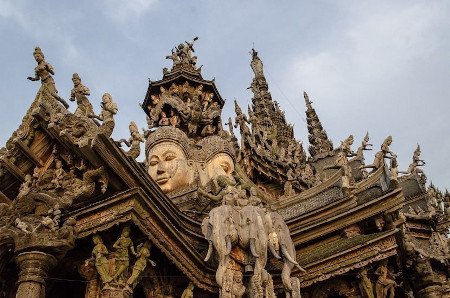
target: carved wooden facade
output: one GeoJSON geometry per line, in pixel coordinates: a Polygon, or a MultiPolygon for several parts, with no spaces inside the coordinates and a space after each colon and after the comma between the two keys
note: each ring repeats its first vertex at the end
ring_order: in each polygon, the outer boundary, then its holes
{"type": "Polygon", "coordinates": [[[164,68],[162,80],[150,81],[142,107],[150,127],[141,134],[134,122],[130,122],[130,138],[116,141],[111,138],[118,108],[110,94],[103,94],[101,115],[94,115],[87,87],[83,85],[78,74],[73,75],[74,88],[69,98],[78,104],[73,114],[58,93],[53,78],[54,70],[38,47],[34,53],[37,64],[32,81],[41,80],[41,87],[20,125],[0,151],[0,297],[219,297],[301,297],[319,297],[450,297],[449,249],[446,236],[450,223],[450,194],[441,192],[433,185],[426,188],[426,177],[420,167],[424,165],[418,146],[407,172],[398,171],[395,154],[388,150],[393,138],[388,137],[377,152],[373,164],[365,163],[363,150],[370,150],[368,134],[356,152],[352,151],[353,136],[334,148],[305,92],[306,114],[309,136],[309,157],[295,136],[279,105],[272,99],[259,54],[253,50],[251,65],[255,75],[251,84],[253,99],[246,115],[235,101],[236,117],[223,124],[221,113],[224,103],[213,81],[203,79],[193,48],[195,40],[178,45],[167,58],[173,61],[172,68],[164,68]],[[137,160],[145,141],[145,162],[137,160]],[[240,127],[240,142],[232,129],[240,127]]]}

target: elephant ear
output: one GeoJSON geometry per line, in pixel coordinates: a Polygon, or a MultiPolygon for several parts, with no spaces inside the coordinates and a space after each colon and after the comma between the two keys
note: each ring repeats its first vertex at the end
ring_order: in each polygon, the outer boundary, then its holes
{"type": "Polygon", "coordinates": [[[205,237],[208,235],[208,226],[210,225],[210,221],[208,220],[210,220],[209,216],[208,216],[204,218],[202,222],[201,227],[202,232],[205,237]]]}

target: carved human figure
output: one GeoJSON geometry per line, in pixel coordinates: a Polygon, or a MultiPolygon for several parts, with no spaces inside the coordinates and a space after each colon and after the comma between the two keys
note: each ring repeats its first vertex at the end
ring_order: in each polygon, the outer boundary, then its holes
{"type": "Polygon", "coordinates": [[[160,119],[158,124],[161,126],[166,126],[170,125],[170,121],[168,117],[167,116],[167,115],[163,110],[160,115],[160,119]]]}
{"type": "Polygon", "coordinates": [[[126,152],[127,156],[132,157],[130,158],[136,159],[140,154],[140,143],[144,142],[144,138],[140,133],[138,128],[135,122],[131,121],[129,125],[130,135],[131,135],[129,139],[127,140],[123,139],[119,140],[119,146],[121,143],[125,143],[130,149],[126,152]]]}
{"type": "Polygon", "coordinates": [[[116,271],[113,277],[114,280],[121,279],[122,275],[127,268],[128,270],[129,264],[129,250],[133,255],[137,255],[134,248],[133,243],[130,237],[130,226],[125,226],[122,230],[120,238],[112,245],[115,250],[114,254],[116,265],[116,271]]]}
{"type": "Polygon", "coordinates": [[[191,184],[193,181],[193,176],[194,172],[192,168],[188,163],[187,157],[184,149],[178,144],[172,141],[167,141],[155,144],[147,151],[148,172],[152,179],[159,185],[163,192],[167,193],[191,184]]]}
{"type": "MultiPolygon", "coordinates": [[[[107,257],[108,253],[109,253],[100,236],[95,234],[92,238],[93,244],[94,242],[94,247],[92,251],[92,256],[94,260],[95,267],[98,273],[103,284],[107,284],[112,281],[112,277],[110,276],[109,267],[109,263],[107,257]]],[[[85,261],[85,266],[88,266],[89,259],[85,261]]]]}
{"type": "Polygon", "coordinates": [[[376,298],[394,298],[395,294],[395,288],[397,285],[395,281],[391,277],[391,275],[389,271],[386,266],[386,265],[381,264],[378,268],[375,273],[379,275],[375,286],[376,298]]]}
{"type": "Polygon", "coordinates": [[[71,92],[70,101],[76,101],[77,105],[77,108],[74,113],[75,116],[82,116],[86,117],[94,113],[92,105],[87,97],[91,94],[89,88],[82,84],[79,75],[76,73],[74,73],[72,79],[74,86],[71,92]]]}
{"type": "Polygon", "coordinates": [[[35,59],[38,64],[35,68],[35,77],[28,77],[27,79],[32,81],[36,81],[41,80],[42,87],[46,89],[50,94],[53,97],[60,102],[67,108],[70,107],[65,100],[59,96],[52,75],[54,75],[54,68],[50,64],[45,61],[43,53],[39,47],[36,47],[34,51],[33,55],[35,59]]]}
{"type": "Polygon", "coordinates": [[[255,78],[259,78],[264,76],[263,71],[263,64],[261,60],[258,56],[258,53],[254,50],[256,49],[252,49],[252,53],[251,51],[252,56],[251,67],[255,75],[255,78]]]}
{"type": "Polygon", "coordinates": [[[30,192],[32,186],[33,180],[32,176],[30,174],[26,174],[28,175],[25,175],[24,181],[21,185],[19,189],[19,193],[17,197],[17,199],[19,199],[24,196],[30,192]]]}
{"type": "Polygon", "coordinates": [[[62,169],[62,164],[61,160],[57,159],[55,161],[55,169],[53,174],[53,178],[51,181],[55,188],[61,188],[65,174],[65,172],[63,168],[62,169]]]}
{"type": "Polygon", "coordinates": [[[99,129],[99,133],[102,133],[109,137],[110,137],[112,133],[115,126],[114,115],[117,114],[118,110],[117,104],[113,102],[111,95],[108,92],[102,95],[102,100],[101,104],[102,110],[99,116],[92,114],[88,117],[99,119],[103,122],[99,129]]]}
{"type": "Polygon", "coordinates": [[[175,111],[175,110],[172,109],[171,112],[169,121],[171,126],[175,127],[179,127],[180,121],[179,117],[178,116],[175,111]]]}
{"type": "Polygon", "coordinates": [[[347,157],[352,157],[357,155],[351,150],[351,145],[352,145],[354,140],[353,135],[350,135],[348,138],[343,141],[341,145],[341,149],[347,157]]]}
{"type": "Polygon", "coordinates": [[[147,266],[148,261],[149,262],[155,267],[155,263],[153,261],[149,260],[150,254],[151,243],[147,239],[147,241],[138,245],[136,255],[137,259],[132,269],[132,272],[126,283],[128,289],[131,290],[135,287],[139,278],[140,277],[147,266]]]}

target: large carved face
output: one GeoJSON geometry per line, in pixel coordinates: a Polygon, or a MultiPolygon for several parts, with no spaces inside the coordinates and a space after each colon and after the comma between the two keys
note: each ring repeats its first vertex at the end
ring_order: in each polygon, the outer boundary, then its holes
{"type": "Polygon", "coordinates": [[[206,169],[207,181],[212,180],[217,178],[217,177],[222,175],[234,180],[232,174],[234,170],[234,163],[232,158],[228,154],[224,153],[219,153],[209,160],[206,165],[206,169]]]}
{"type": "Polygon", "coordinates": [[[149,149],[147,156],[148,166],[149,164],[148,172],[151,177],[155,180],[162,190],[166,193],[176,190],[191,183],[193,179],[193,169],[188,164],[187,158],[182,148],[175,143],[167,141],[159,143],[149,149]]]}

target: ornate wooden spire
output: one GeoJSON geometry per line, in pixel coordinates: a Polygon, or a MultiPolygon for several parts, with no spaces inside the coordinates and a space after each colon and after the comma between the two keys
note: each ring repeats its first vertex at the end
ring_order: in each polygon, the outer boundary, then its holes
{"type": "Polygon", "coordinates": [[[328,138],[327,134],[322,125],[315,110],[312,106],[312,103],[309,99],[308,94],[304,91],[304,97],[306,106],[306,110],[307,124],[309,135],[308,137],[310,145],[308,149],[312,157],[314,157],[322,153],[325,153],[333,150],[333,146],[332,142],[328,138]]]}

